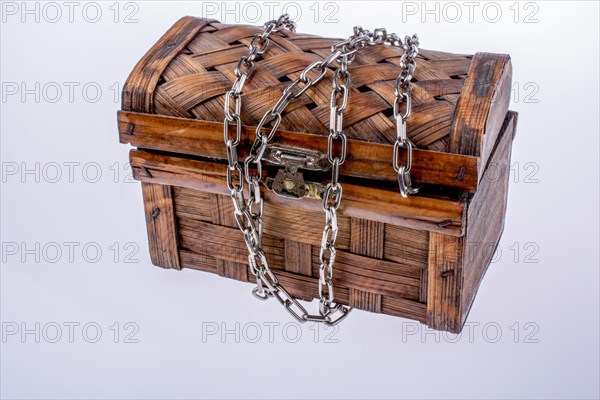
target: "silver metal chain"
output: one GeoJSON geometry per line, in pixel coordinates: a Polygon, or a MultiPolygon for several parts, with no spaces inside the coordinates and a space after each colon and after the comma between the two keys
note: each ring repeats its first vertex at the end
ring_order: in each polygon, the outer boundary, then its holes
{"type": "MultiPolygon", "coordinates": [[[[359,27],[354,27],[354,34],[346,40],[333,45],[331,55],[325,59],[314,62],[304,69],[299,76],[285,88],[281,97],[271,109],[263,116],[256,129],[255,139],[242,169],[238,161],[237,146],[241,139],[241,92],[245,81],[252,71],[254,59],[265,52],[268,45],[268,34],[287,28],[295,29],[293,24],[285,14],[277,20],[265,24],[265,33],[254,37],[251,42],[249,55],[241,59],[236,70],[237,79],[225,98],[225,122],[224,133],[228,160],[227,183],[233,201],[235,219],[242,233],[249,252],[248,259],[251,272],[255,275],[257,284],[252,293],[262,301],[274,296],[294,318],[301,322],[312,321],[332,325],[339,323],[351,311],[350,307],[335,303],[332,279],[336,252],[335,246],[338,232],[337,213],[342,197],[342,187],[339,181],[339,169],[345,160],[347,139],[342,129],[343,113],[347,106],[351,81],[348,69],[357,51],[369,45],[381,44],[403,45],[397,34],[389,34],[383,29],[377,29],[372,33],[359,27]],[[336,61],[340,64],[333,74],[327,157],[331,164],[332,176],[323,193],[323,208],[325,212],[325,225],[322,236],[319,258],[320,262],[318,287],[320,300],[319,314],[309,314],[303,306],[282,287],[270,267],[262,245],[263,224],[262,219],[264,204],[260,189],[262,177],[262,160],[268,145],[280,126],[283,112],[289,103],[300,96],[326,76],[328,68],[336,61]],[[235,140],[229,137],[228,125],[234,121],[237,126],[235,140]],[[249,199],[246,204],[243,191],[244,177],[249,185],[249,199]],[[231,97],[236,100],[233,115],[230,111],[231,97]],[[340,142],[339,154],[333,154],[336,141],[340,142]],[[263,129],[271,129],[265,134],[263,129]]],[[[409,85],[412,74],[401,73],[396,86],[407,77],[409,85]]],[[[408,72],[414,71],[414,60],[404,62],[413,67],[408,72]]],[[[394,104],[394,115],[397,110],[394,104]]]]}
{"type": "Polygon", "coordinates": [[[226,93],[224,103],[224,140],[227,147],[227,157],[228,161],[227,178],[227,185],[234,199],[234,206],[237,202],[238,208],[243,208],[235,199],[243,198],[243,185],[244,181],[242,168],[238,161],[238,153],[237,148],[241,140],[242,124],[241,120],[242,100],[242,92],[246,81],[253,71],[256,59],[267,51],[270,43],[269,37],[272,33],[280,31],[284,29],[295,30],[295,23],[289,19],[289,15],[285,14],[278,18],[280,19],[270,21],[264,24],[264,31],[260,34],[254,35],[250,42],[248,54],[240,59],[235,69],[236,80],[233,84],[231,89],[226,93]],[[235,125],[235,136],[232,138],[229,132],[231,123],[235,125]]]}
{"type": "Polygon", "coordinates": [[[338,229],[336,211],[340,204],[342,192],[341,185],[338,181],[339,167],[345,158],[346,146],[346,136],[341,132],[342,112],[347,106],[349,77],[347,66],[355,51],[344,45],[348,40],[333,47],[331,55],[325,59],[314,62],[304,69],[297,78],[285,88],[281,97],[276,103],[263,117],[257,126],[255,140],[244,163],[244,174],[250,188],[249,212],[256,224],[258,241],[251,237],[246,238],[251,269],[257,279],[257,285],[253,291],[254,296],[264,300],[271,296],[276,298],[300,322],[312,321],[332,325],[337,324],[348,315],[351,307],[334,303],[334,291],[332,281],[332,274],[336,251],[335,245],[338,229]],[[331,102],[336,104],[331,115],[340,115],[333,119],[328,148],[328,159],[332,164],[333,178],[324,191],[323,207],[326,213],[326,224],[322,236],[320,256],[321,263],[318,288],[320,300],[319,314],[309,314],[305,308],[279,284],[278,280],[269,265],[263,250],[261,241],[262,231],[262,215],[263,203],[259,185],[262,178],[262,159],[268,144],[277,131],[282,119],[282,113],[290,102],[299,97],[326,76],[328,68],[337,60],[342,66],[336,70],[331,102]],[[342,141],[342,152],[340,156],[333,156],[333,141],[338,139],[342,141]],[[347,81],[339,85],[337,76],[347,76],[347,81]],[[342,103],[339,108],[336,102],[338,94],[343,95],[342,103]],[[262,132],[267,124],[271,124],[268,133],[262,132]]]}
{"type": "MultiPolygon", "coordinates": [[[[231,90],[226,93],[224,103],[224,139],[227,149],[228,166],[227,171],[227,185],[234,205],[235,219],[250,249],[260,245],[262,236],[262,222],[259,232],[256,228],[256,221],[262,218],[262,202],[258,191],[258,202],[254,202],[254,196],[250,201],[248,207],[244,195],[244,171],[238,159],[238,146],[241,140],[242,124],[241,120],[242,100],[242,92],[246,81],[253,71],[256,59],[267,51],[270,43],[269,36],[284,29],[295,30],[295,24],[284,14],[276,20],[270,21],[264,24],[264,32],[254,35],[249,44],[249,53],[240,59],[235,69],[236,79],[232,86],[231,90]],[[235,137],[230,136],[229,131],[231,123],[235,124],[235,137]],[[260,207],[259,212],[255,211],[255,205],[260,207]],[[232,108],[232,99],[234,103],[232,108]]],[[[255,187],[251,187],[251,195],[255,194],[255,187]]]]}
{"type": "MultiPolygon", "coordinates": [[[[407,121],[411,114],[412,106],[411,96],[412,88],[412,80],[416,67],[416,58],[418,54],[419,40],[417,35],[405,36],[404,41],[395,33],[389,33],[383,28],[375,29],[373,34],[357,25],[354,29],[354,36],[345,42],[334,45],[334,49],[338,47],[348,46],[353,50],[352,54],[367,45],[381,44],[401,47],[404,51],[399,62],[401,70],[395,82],[395,98],[393,106],[393,114],[396,121],[397,138],[394,144],[392,165],[397,174],[400,194],[405,198],[418,192],[419,188],[413,188],[410,174],[412,166],[413,152],[414,145],[407,135],[407,121]],[[406,160],[402,165],[399,160],[401,149],[406,149],[406,160]],[[403,112],[401,103],[405,103],[403,112]]],[[[331,116],[333,119],[333,108],[331,116]]],[[[341,128],[341,119],[339,123],[341,128]]]]}
{"type": "Polygon", "coordinates": [[[395,99],[393,109],[393,113],[396,120],[397,136],[394,144],[393,157],[393,168],[397,173],[400,193],[403,197],[407,197],[418,192],[419,188],[413,188],[410,174],[412,163],[413,143],[407,136],[407,132],[406,123],[411,114],[412,105],[411,98],[412,83],[411,82],[416,66],[416,57],[418,53],[419,40],[416,34],[411,37],[406,35],[404,42],[399,41],[398,45],[404,49],[404,53],[401,57],[399,62],[401,71],[395,82],[395,99]],[[406,160],[403,165],[399,163],[399,154],[401,149],[406,149],[406,160]],[[406,103],[405,104],[403,113],[401,110],[402,103],[406,103]]]}

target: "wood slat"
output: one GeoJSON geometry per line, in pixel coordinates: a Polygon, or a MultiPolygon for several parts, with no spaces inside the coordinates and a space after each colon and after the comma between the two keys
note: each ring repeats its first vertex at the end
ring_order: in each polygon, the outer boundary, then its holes
{"type": "MultiPolygon", "coordinates": [[[[320,246],[321,239],[324,223],[324,214],[322,209],[310,210],[301,208],[291,207],[285,204],[276,204],[270,203],[265,205],[263,217],[264,232],[271,235],[289,239],[297,242],[311,245],[320,246]]],[[[338,219],[338,225],[339,229],[336,244],[338,249],[347,250],[350,248],[350,218],[339,214],[338,219]]]]}
{"type": "Polygon", "coordinates": [[[421,267],[427,264],[429,253],[429,236],[428,232],[420,230],[386,224],[385,227],[385,240],[383,258],[393,261],[400,264],[416,267],[421,267]]]}
{"type": "Polygon", "coordinates": [[[471,63],[471,59],[465,58],[452,58],[454,59],[440,60],[430,60],[431,63],[442,69],[451,76],[467,74],[471,63]]]}
{"type": "MultiPolygon", "coordinates": [[[[373,188],[365,190],[363,186],[344,184],[344,201],[339,213],[346,217],[364,218],[411,228],[442,232],[449,235],[459,236],[463,235],[463,214],[465,210],[465,203],[453,200],[412,196],[404,199],[397,192],[373,188]]],[[[186,187],[223,195],[228,195],[225,178],[225,165],[204,161],[194,160],[133,150],[130,157],[134,178],[144,181],[186,187]],[[145,171],[151,171],[149,176],[145,171]]],[[[264,191],[264,197],[271,206],[277,204],[298,210],[322,211],[322,200],[304,198],[300,201],[280,196],[270,191],[264,191]]]]}
{"type": "Polygon", "coordinates": [[[212,199],[215,195],[209,193],[193,190],[186,188],[174,186],[172,187],[173,199],[175,205],[175,215],[178,217],[183,217],[192,219],[196,219],[207,222],[214,222],[213,216],[214,208],[212,201],[212,199]]]}
{"type": "MultiPolygon", "coordinates": [[[[418,301],[420,280],[414,277],[416,271],[408,271],[403,267],[390,262],[375,260],[342,251],[338,251],[336,259],[336,269],[334,280],[334,287],[354,288],[367,291],[375,294],[395,296],[418,301]]],[[[190,251],[200,254],[208,254],[218,259],[238,264],[247,264],[247,250],[241,233],[235,228],[224,227],[195,220],[178,219],[177,223],[181,248],[190,251]]],[[[284,240],[263,234],[263,247],[271,268],[277,271],[285,270],[287,252],[284,240]]],[[[312,261],[307,264],[312,266],[312,273],[303,273],[304,276],[318,277],[319,260],[318,256],[319,248],[312,247],[312,261]]],[[[223,267],[217,264],[217,274],[223,267]]],[[[287,270],[291,273],[297,273],[287,270]]]]}
{"type": "MultiPolygon", "coordinates": [[[[373,259],[342,251],[337,252],[335,266],[335,272],[333,281],[334,285],[339,285],[345,287],[351,287],[377,294],[393,296],[398,296],[413,300],[418,301],[419,297],[419,293],[420,279],[409,275],[419,274],[419,271],[409,270],[408,272],[406,267],[382,260],[373,259]]],[[[318,271],[320,264],[318,248],[313,247],[313,276],[318,276],[318,271]]]]}
{"type": "MultiPolygon", "coordinates": [[[[247,264],[247,249],[241,233],[237,229],[215,225],[199,221],[179,219],[177,221],[179,240],[182,249],[190,250],[200,254],[208,254],[216,258],[241,264],[247,264]]],[[[263,235],[263,248],[270,262],[278,266],[283,266],[285,257],[283,240],[269,236],[263,235]]]]}
{"type": "Polygon", "coordinates": [[[308,276],[312,276],[312,246],[309,244],[303,243],[288,239],[284,239],[285,255],[285,270],[292,273],[308,276]]]}
{"type": "Polygon", "coordinates": [[[352,253],[380,259],[384,257],[385,227],[385,223],[358,218],[351,218],[351,229],[350,250],[352,253]]]}
{"type": "Polygon", "coordinates": [[[382,296],[378,294],[352,288],[350,291],[350,306],[355,308],[377,313],[381,313],[382,296]]]}
{"type": "Polygon", "coordinates": [[[491,154],[481,187],[470,203],[467,214],[468,229],[465,241],[463,295],[461,299],[462,321],[464,322],[473,302],[480,283],[493,257],[504,227],[504,217],[506,212],[508,188],[510,173],[511,146],[517,122],[517,117],[515,113],[509,112],[503,127],[496,147],[491,154]]]}
{"type": "MultiPolygon", "coordinates": [[[[359,290],[354,294],[355,298],[351,299],[350,289],[343,287],[336,287],[335,295],[336,301],[342,304],[350,304],[352,300],[357,306],[363,305],[371,311],[376,312],[378,308],[383,313],[413,319],[423,322],[427,320],[426,314],[427,310],[425,305],[415,301],[399,297],[375,295],[368,300],[356,298],[365,295],[359,290]],[[377,306],[380,298],[380,306],[377,306]]],[[[278,280],[286,289],[290,294],[299,299],[309,301],[318,298],[318,279],[279,270],[277,273],[278,280]]],[[[216,265],[217,260],[209,256],[203,256],[189,250],[181,249],[180,254],[183,267],[214,273],[218,273],[216,265]]],[[[248,280],[253,283],[253,279],[248,280]]]]}
{"type": "Polygon", "coordinates": [[[214,224],[231,227],[237,227],[237,223],[234,216],[234,206],[232,201],[230,197],[223,196],[215,194],[211,194],[212,219],[212,223],[214,224]]]}
{"type": "Polygon", "coordinates": [[[186,54],[180,54],[172,60],[162,74],[162,78],[168,81],[172,79],[176,79],[181,76],[185,75],[201,73],[206,72],[206,68],[200,63],[196,60],[190,56],[186,54]]]}
{"type": "Polygon", "coordinates": [[[386,314],[410,318],[424,323],[427,322],[427,306],[424,304],[406,299],[388,296],[383,296],[382,301],[381,312],[386,314]]]}
{"type": "Polygon", "coordinates": [[[178,255],[178,243],[176,229],[174,221],[173,199],[170,186],[150,183],[142,183],[142,188],[150,254],[153,264],[165,268],[182,269],[178,255]]]}
{"type": "Polygon", "coordinates": [[[216,258],[206,254],[201,254],[188,250],[184,249],[180,249],[179,254],[181,262],[182,268],[188,268],[218,274],[217,262],[216,258]]]}
{"type": "Polygon", "coordinates": [[[224,260],[216,258],[216,265],[217,273],[221,276],[232,279],[243,281],[248,281],[248,267],[244,264],[224,260]]]}
{"type": "MultiPolygon", "coordinates": [[[[223,143],[223,123],[209,122],[128,112],[118,112],[120,141],[141,148],[188,154],[197,156],[226,159],[226,149],[223,143]]],[[[437,185],[472,192],[476,191],[478,180],[479,159],[475,157],[415,149],[413,155],[413,167],[411,174],[416,184],[424,184],[437,185]]],[[[347,151],[349,156],[341,167],[341,175],[391,182],[397,182],[397,177],[391,166],[392,146],[354,140],[348,140],[347,151]]],[[[274,143],[313,149],[326,153],[328,137],[283,131],[274,139],[274,143]]],[[[245,157],[254,138],[254,130],[250,127],[244,127],[242,131],[243,138],[240,147],[240,157],[245,157]]]]}
{"type": "Polygon", "coordinates": [[[456,106],[455,116],[449,138],[449,151],[454,153],[488,157],[484,152],[484,140],[495,144],[500,126],[506,115],[508,108],[508,101],[510,94],[501,93],[509,88],[512,76],[509,56],[486,53],[477,53],[471,62],[470,69],[456,106]],[[486,134],[486,129],[489,124],[489,130],[486,134]]]}
{"type": "Polygon", "coordinates": [[[462,329],[460,307],[463,273],[462,264],[463,258],[463,238],[458,238],[431,232],[429,242],[428,290],[427,303],[427,325],[435,328],[457,333],[462,329]]]}

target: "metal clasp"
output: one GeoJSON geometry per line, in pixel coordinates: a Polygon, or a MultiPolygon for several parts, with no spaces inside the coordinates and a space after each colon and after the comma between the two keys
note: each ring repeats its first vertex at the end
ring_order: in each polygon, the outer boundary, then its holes
{"type": "Polygon", "coordinates": [[[278,195],[291,198],[298,199],[304,198],[308,190],[302,173],[298,171],[296,167],[291,166],[287,166],[283,169],[280,169],[272,183],[271,188],[278,195]]]}
{"type": "Polygon", "coordinates": [[[319,152],[321,151],[283,145],[270,145],[266,149],[262,159],[272,164],[315,171],[327,171],[331,169],[331,167],[326,154],[319,152]]]}
{"type": "Polygon", "coordinates": [[[272,145],[267,148],[263,157],[264,160],[272,164],[283,166],[285,168],[280,169],[274,179],[270,181],[269,188],[277,194],[284,197],[299,199],[306,197],[315,197],[314,184],[305,182],[303,174],[299,169],[315,171],[326,171],[331,169],[331,164],[328,162],[327,155],[318,151],[295,147],[282,145],[272,145]]]}

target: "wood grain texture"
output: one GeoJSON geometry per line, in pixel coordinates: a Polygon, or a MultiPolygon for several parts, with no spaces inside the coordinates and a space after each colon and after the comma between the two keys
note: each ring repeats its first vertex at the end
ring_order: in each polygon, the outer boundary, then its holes
{"type": "MultiPolygon", "coordinates": [[[[341,287],[348,289],[353,288],[384,296],[399,297],[413,301],[418,301],[420,280],[418,276],[419,270],[409,270],[389,261],[372,259],[339,250],[337,254],[334,281],[335,288],[341,287]]],[[[180,246],[182,250],[195,253],[199,255],[206,254],[214,258],[237,264],[245,264],[247,260],[247,250],[241,233],[236,229],[193,220],[178,219],[177,223],[180,246]]],[[[271,267],[278,275],[287,271],[289,277],[303,277],[303,281],[317,282],[319,263],[318,248],[312,247],[312,274],[300,274],[286,270],[286,259],[285,240],[267,235],[263,235],[263,246],[271,267]]],[[[210,272],[221,273],[222,267],[217,264],[210,272]]],[[[304,293],[304,298],[311,297],[304,293]]],[[[315,292],[314,297],[318,298],[315,292]]]]}
{"type": "Polygon", "coordinates": [[[491,261],[503,230],[507,202],[508,184],[510,172],[510,158],[517,117],[516,113],[509,112],[499,133],[497,144],[491,152],[479,190],[469,202],[467,216],[467,229],[465,237],[455,238],[435,233],[430,234],[430,247],[427,290],[428,326],[457,333],[461,331],[474,300],[478,288],[491,261]]]}
{"type": "MultiPolygon", "coordinates": [[[[506,64],[498,80],[497,85],[492,96],[492,103],[495,107],[489,112],[485,127],[483,141],[483,148],[480,157],[480,162],[479,167],[482,169],[486,168],[488,161],[492,154],[493,150],[498,143],[498,137],[503,130],[503,126],[507,117],[510,113],[508,110],[512,88],[512,65],[508,56],[506,56],[506,64]]],[[[483,177],[483,174],[479,173],[480,181],[483,177]]]]}
{"type": "MultiPolygon", "coordinates": [[[[264,228],[264,232],[275,236],[288,238],[296,242],[306,244],[313,246],[320,246],[324,222],[323,211],[316,209],[306,209],[291,207],[285,204],[279,204],[272,202],[265,206],[263,218],[264,228]]],[[[347,250],[350,248],[350,218],[340,214],[338,217],[339,230],[336,245],[338,249],[347,250]]]]}
{"type": "Polygon", "coordinates": [[[351,252],[357,254],[375,258],[383,258],[384,252],[385,230],[385,223],[358,218],[351,218],[351,241],[350,248],[351,252]]]}
{"type": "Polygon", "coordinates": [[[427,264],[429,248],[429,236],[428,231],[399,226],[391,224],[386,224],[385,229],[384,258],[391,260],[400,264],[415,267],[420,267],[427,264]]]}
{"type": "Polygon", "coordinates": [[[382,299],[382,313],[402,317],[413,319],[421,322],[426,323],[427,319],[427,306],[421,303],[412,301],[397,297],[384,296],[382,299]]]}
{"type": "Polygon", "coordinates": [[[477,156],[481,156],[486,159],[485,148],[485,140],[493,144],[499,131],[499,124],[503,121],[508,109],[508,101],[510,97],[510,87],[512,76],[512,70],[509,56],[486,53],[477,53],[473,59],[466,79],[456,106],[452,127],[449,138],[449,152],[477,156]]]}
{"type": "Polygon", "coordinates": [[[183,187],[173,186],[172,189],[173,201],[178,205],[175,209],[176,217],[182,217],[201,220],[207,222],[218,223],[221,221],[215,221],[214,214],[215,214],[213,200],[214,195],[210,193],[191,190],[183,187]]]}
{"type": "Polygon", "coordinates": [[[239,263],[223,260],[216,257],[216,266],[217,272],[220,276],[232,279],[243,281],[248,281],[248,269],[245,263],[239,263]]]}
{"type": "Polygon", "coordinates": [[[175,224],[173,204],[173,198],[170,186],[150,183],[142,183],[142,188],[150,254],[153,264],[166,268],[181,269],[181,266],[178,254],[178,244],[175,224]]]}
{"type": "MultiPolygon", "coordinates": [[[[143,149],[164,151],[201,157],[226,159],[226,149],[223,143],[223,127],[221,123],[201,121],[128,112],[119,112],[118,116],[120,141],[143,149]]],[[[415,149],[413,155],[413,166],[411,174],[415,184],[443,186],[469,192],[476,191],[479,178],[479,158],[428,150],[415,149]]],[[[387,182],[397,182],[397,176],[390,165],[394,146],[348,139],[348,157],[341,167],[340,173],[344,176],[349,176],[387,182]]],[[[282,131],[272,141],[276,144],[313,149],[326,153],[327,147],[327,136],[282,131]]],[[[239,153],[241,158],[246,156],[255,136],[254,127],[244,126],[242,132],[242,140],[239,153]]]]}
{"type": "Polygon", "coordinates": [[[381,313],[382,299],[381,295],[365,291],[351,288],[350,291],[350,306],[359,309],[363,310],[377,313],[381,313]]]}
{"type": "Polygon", "coordinates": [[[431,232],[429,240],[428,290],[427,303],[427,325],[436,329],[445,330],[452,332],[459,332],[462,327],[460,305],[462,285],[463,238],[458,238],[431,232]]]}
{"type": "MultiPolygon", "coordinates": [[[[336,263],[336,279],[334,283],[336,290],[336,300],[344,304],[350,304],[360,309],[414,319],[426,323],[426,304],[418,301],[420,289],[419,269],[405,266],[383,260],[376,260],[340,251],[341,262],[336,263]]],[[[205,222],[189,220],[183,217],[178,219],[180,237],[180,259],[183,267],[224,275],[224,265],[237,266],[242,265],[246,257],[244,241],[237,229],[216,226],[205,222]]],[[[272,264],[279,280],[291,294],[301,299],[308,300],[318,298],[317,285],[317,278],[288,271],[283,265],[287,265],[286,241],[266,236],[265,240],[267,256],[272,264]]],[[[229,273],[230,278],[254,282],[254,278],[248,274],[234,269],[235,273],[229,273]]],[[[318,267],[318,255],[313,248],[312,262],[313,276],[318,267]]]]}
{"type": "Polygon", "coordinates": [[[427,299],[428,269],[429,249],[429,233],[424,230],[413,229],[389,224],[385,224],[385,237],[383,257],[402,265],[406,265],[420,270],[419,276],[420,282],[419,302],[426,303],[427,299]]]}
{"type": "Polygon", "coordinates": [[[285,265],[284,267],[286,271],[307,276],[312,276],[312,246],[309,244],[296,241],[289,239],[284,239],[285,255],[285,265]]]}
{"type": "Polygon", "coordinates": [[[480,189],[468,206],[467,219],[467,228],[464,255],[464,277],[462,301],[462,321],[464,322],[473,302],[480,283],[486,271],[490,264],[504,228],[504,217],[506,212],[512,143],[513,136],[516,129],[517,117],[515,113],[509,112],[503,126],[496,146],[491,154],[480,189]]]}
{"type": "Polygon", "coordinates": [[[234,216],[234,207],[231,199],[226,198],[223,196],[219,196],[215,194],[211,194],[210,201],[210,205],[212,212],[212,223],[224,226],[233,227],[237,227],[237,223],[234,216]]]}

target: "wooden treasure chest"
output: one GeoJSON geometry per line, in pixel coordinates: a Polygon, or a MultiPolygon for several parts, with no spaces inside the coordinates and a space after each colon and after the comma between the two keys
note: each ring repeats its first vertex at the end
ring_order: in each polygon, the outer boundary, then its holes
{"type": "Polygon", "coordinates": [[[518,115],[508,110],[512,71],[509,55],[482,53],[467,55],[419,49],[404,76],[411,91],[398,93],[410,43],[380,29],[371,32],[355,28],[353,37],[343,40],[296,33],[291,26],[279,27],[232,25],[187,16],[178,21],[138,62],[123,88],[122,109],[118,114],[119,140],[135,147],[129,155],[134,177],[141,181],[151,258],[156,266],[173,269],[192,268],[255,284],[254,294],[260,298],[276,297],[297,319],[335,323],[328,313],[340,312],[344,318],[350,307],[417,320],[441,331],[460,332],[502,234],[506,207],[512,141],[518,115]],[[319,312],[309,315],[296,299],[309,300],[320,299],[319,312]],[[334,84],[340,76],[349,78],[344,86],[334,84]]]}

